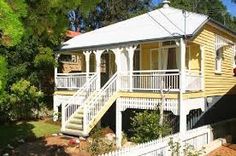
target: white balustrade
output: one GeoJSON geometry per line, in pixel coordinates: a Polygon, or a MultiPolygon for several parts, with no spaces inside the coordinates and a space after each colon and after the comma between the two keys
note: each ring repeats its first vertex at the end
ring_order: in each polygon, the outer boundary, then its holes
{"type": "MultiPolygon", "coordinates": [[[[179,70],[144,70],[140,71],[133,71],[131,76],[133,80],[130,82],[133,82],[133,86],[131,90],[136,91],[150,91],[155,92],[160,91],[161,87],[162,87],[163,90],[178,91],[179,89],[179,70]]],[[[126,90],[130,89],[129,81],[130,77],[130,73],[128,72],[126,73],[121,73],[119,76],[121,86],[121,90],[126,90]]]]}
{"type": "Polygon", "coordinates": [[[95,73],[89,73],[89,77],[87,77],[86,73],[58,73],[56,77],[56,88],[61,89],[78,89],[82,87],[85,83],[87,79],[87,78],[91,78],[95,73]]]}
{"type": "Polygon", "coordinates": [[[95,94],[93,98],[88,99],[88,101],[85,101],[84,114],[84,121],[83,123],[85,132],[90,123],[95,117],[96,119],[96,115],[100,112],[102,108],[110,98],[117,90],[117,74],[118,73],[114,74],[104,86],[95,94]]]}
{"type": "MultiPolygon", "coordinates": [[[[124,111],[125,110],[129,108],[136,109],[144,109],[153,110],[158,108],[162,101],[162,99],[146,98],[140,98],[122,97],[123,98],[118,98],[116,102],[119,105],[120,109],[124,111]]],[[[164,103],[163,108],[165,111],[172,111],[174,115],[179,115],[178,106],[178,100],[176,99],[165,99],[164,103]]]]}
{"type": "Polygon", "coordinates": [[[196,71],[186,70],[186,82],[185,80],[186,84],[185,82],[186,87],[185,85],[186,90],[193,91],[200,91],[202,88],[202,75],[200,71],[196,71]]]}
{"type": "Polygon", "coordinates": [[[63,104],[62,111],[63,111],[62,116],[62,128],[64,128],[66,123],[71,116],[78,110],[79,110],[78,108],[83,106],[85,102],[85,100],[96,90],[96,86],[98,79],[97,81],[98,76],[99,75],[95,74],[89,80],[69,99],[67,103],[63,104]]]}

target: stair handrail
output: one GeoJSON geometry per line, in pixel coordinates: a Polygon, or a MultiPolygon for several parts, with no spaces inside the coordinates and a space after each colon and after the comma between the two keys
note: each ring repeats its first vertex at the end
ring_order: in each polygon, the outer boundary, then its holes
{"type": "Polygon", "coordinates": [[[95,82],[93,81],[97,81],[98,74],[94,74],[80,89],[75,93],[74,93],[72,97],[68,100],[67,105],[71,104],[73,102],[74,104],[75,97],[78,96],[82,96],[84,94],[87,98],[90,94],[90,93],[88,89],[90,89],[91,85],[95,82]],[[88,92],[88,93],[89,94],[85,93],[86,92],[88,92]]]}
{"type": "Polygon", "coordinates": [[[115,94],[114,93],[118,91],[117,82],[118,76],[117,71],[106,83],[96,94],[94,97],[85,102],[84,108],[83,125],[84,133],[88,132],[87,131],[87,127],[91,124],[90,123],[97,114],[102,107],[104,106],[105,102],[101,102],[103,103],[100,105],[100,108],[95,109],[96,105],[102,98],[104,99],[106,95],[108,95],[107,100],[104,101],[108,101],[110,97],[111,97],[115,94]],[[110,92],[106,93],[110,88],[110,92]],[[93,114],[92,112],[93,110],[93,114]]]}
{"type": "Polygon", "coordinates": [[[83,105],[88,96],[90,96],[92,92],[94,92],[96,88],[97,78],[98,80],[98,74],[94,74],[79,90],[75,93],[74,93],[72,97],[71,96],[67,103],[63,104],[62,105],[62,128],[65,127],[65,124],[70,117],[83,105]],[[77,105],[70,113],[68,117],[66,114],[69,106],[70,106],[74,104],[77,105]],[[83,96],[85,97],[81,99],[80,104],[74,102],[77,96],[83,96]]]}

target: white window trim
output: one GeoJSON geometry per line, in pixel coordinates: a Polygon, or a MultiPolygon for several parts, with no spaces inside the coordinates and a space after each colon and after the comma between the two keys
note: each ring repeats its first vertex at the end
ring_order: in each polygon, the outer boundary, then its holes
{"type": "Polygon", "coordinates": [[[222,57],[224,49],[223,47],[221,48],[216,50],[215,51],[215,74],[222,74],[222,57]],[[220,58],[217,58],[217,54],[216,56],[218,50],[219,50],[220,54],[220,58]]]}
{"type": "Polygon", "coordinates": [[[219,60],[217,57],[217,51],[220,50],[221,52],[222,53],[223,53],[223,49],[221,48],[223,48],[224,44],[224,41],[222,37],[218,35],[215,35],[215,52],[213,53],[215,53],[214,57],[215,55],[214,59],[215,57],[214,63],[215,61],[214,71],[215,69],[215,74],[220,75],[222,74],[222,55],[221,53],[219,60]],[[221,50],[222,49],[222,52],[221,50]]]}

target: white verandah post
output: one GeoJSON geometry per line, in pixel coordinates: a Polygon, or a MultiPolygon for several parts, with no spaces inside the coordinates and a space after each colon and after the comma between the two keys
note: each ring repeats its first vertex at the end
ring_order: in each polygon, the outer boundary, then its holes
{"type": "Polygon", "coordinates": [[[183,93],[185,93],[185,73],[186,75],[185,66],[185,62],[186,50],[186,46],[185,42],[183,38],[181,38],[180,41],[180,58],[181,62],[180,69],[180,88],[179,86],[180,90],[179,102],[180,118],[180,133],[185,133],[187,127],[186,120],[186,113],[183,100],[183,93]]]}
{"type": "Polygon", "coordinates": [[[201,44],[200,49],[201,55],[200,53],[201,57],[201,74],[200,72],[201,76],[200,74],[201,78],[201,89],[203,92],[205,87],[204,84],[205,86],[204,81],[204,62],[205,64],[204,55],[205,54],[204,45],[203,47],[201,44]]]}
{"type": "Polygon", "coordinates": [[[180,38],[180,73],[179,95],[179,109],[180,121],[179,126],[180,138],[180,142],[181,146],[180,153],[181,156],[183,155],[183,144],[182,139],[184,138],[186,130],[187,130],[187,119],[186,112],[184,104],[185,104],[183,97],[183,93],[185,93],[185,79],[186,81],[185,74],[186,74],[185,67],[185,62],[186,50],[186,46],[185,42],[183,38],[180,38]]]}
{"type": "Polygon", "coordinates": [[[96,72],[98,77],[96,87],[98,91],[101,87],[101,56],[104,50],[97,50],[94,52],[96,59],[96,72]]]}
{"type": "MultiPolygon", "coordinates": [[[[57,79],[58,69],[57,64],[54,68],[54,77],[55,89],[57,89],[57,79]]],[[[55,57],[55,62],[59,63],[58,62],[58,60],[60,56],[60,54],[56,54],[55,57]]]]}
{"type": "Polygon", "coordinates": [[[61,123],[62,121],[62,126],[61,130],[64,131],[65,129],[66,124],[65,126],[66,121],[65,118],[66,118],[66,114],[65,107],[66,104],[63,102],[61,105],[61,114],[62,118],[61,121],[62,119],[61,123]]]}
{"type": "Polygon", "coordinates": [[[87,51],[82,53],[85,55],[86,67],[86,82],[88,82],[89,78],[89,73],[90,71],[89,70],[90,66],[89,68],[90,64],[90,57],[91,51],[87,51]]]}
{"type": "Polygon", "coordinates": [[[120,81],[120,77],[121,69],[122,64],[120,59],[122,58],[120,58],[121,52],[124,50],[121,48],[114,48],[116,49],[111,49],[115,55],[115,61],[117,69],[117,74],[118,78],[117,81],[117,90],[120,90],[121,86],[119,85],[121,85],[120,81]]]}
{"type": "Polygon", "coordinates": [[[119,148],[122,146],[122,110],[120,108],[121,102],[120,104],[119,100],[117,100],[116,107],[116,147],[119,148]]]}
{"type": "Polygon", "coordinates": [[[180,133],[184,133],[185,132],[187,127],[186,122],[186,113],[184,108],[186,108],[183,105],[183,93],[185,93],[185,73],[186,75],[185,68],[185,61],[186,47],[185,43],[182,37],[180,40],[180,63],[181,61],[180,66],[180,84],[179,88],[180,92],[179,101],[180,119],[180,127],[179,129],[180,133]]]}
{"type": "Polygon", "coordinates": [[[138,47],[136,46],[131,46],[127,48],[129,59],[129,89],[130,87],[129,91],[132,92],[133,88],[133,60],[135,49],[138,47]]]}

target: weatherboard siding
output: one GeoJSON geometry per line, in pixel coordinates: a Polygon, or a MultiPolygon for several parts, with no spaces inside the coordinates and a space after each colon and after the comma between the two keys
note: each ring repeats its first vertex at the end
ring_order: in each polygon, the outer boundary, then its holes
{"type": "Polygon", "coordinates": [[[215,71],[215,34],[222,36],[228,39],[232,40],[232,37],[216,29],[209,25],[206,25],[193,41],[193,42],[204,46],[205,53],[204,57],[205,59],[204,66],[205,66],[204,70],[205,90],[205,96],[214,96],[228,94],[236,94],[235,86],[236,84],[236,77],[233,76],[233,66],[232,62],[233,54],[233,48],[231,47],[224,48],[222,63],[222,70],[221,74],[216,74],[215,71]]]}

